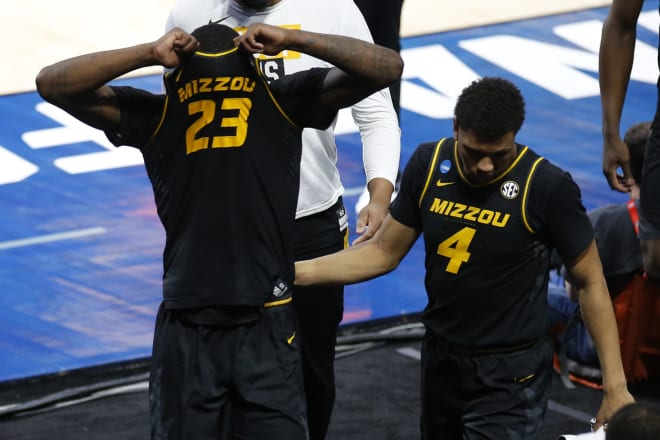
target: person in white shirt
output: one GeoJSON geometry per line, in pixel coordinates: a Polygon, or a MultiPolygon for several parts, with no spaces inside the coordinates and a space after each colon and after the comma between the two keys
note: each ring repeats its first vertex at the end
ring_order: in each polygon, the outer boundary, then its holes
{"type": "MultiPolygon", "coordinates": [[[[372,42],[368,26],[353,0],[177,0],[167,20],[167,30],[177,26],[188,32],[208,22],[219,20],[240,32],[254,22],[262,22],[273,25],[315,32],[344,35],[372,42]]],[[[308,259],[334,252],[348,246],[348,220],[342,197],[344,190],[337,167],[337,149],[334,138],[333,126],[324,131],[304,129],[300,188],[296,217],[295,244],[296,260],[308,259]]],[[[337,328],[343,316],[343,286],[316,286],[295,289],[293,300],[301,335],[304,380],[308,409],[308,422],[311,440],[325,439],[335,397],[334,362],[337,328]]],[[[369,202],[359,213],[356,225],[357,238],[355,243],[370,239],[380,226],[387,212],[394,188],[400,157],[400,128],[388,88],[368,97],[351,108],[353,118],[360,131],[363,148],[364,167],[370,198],[369,202]]],[[[328,63],[298,52],[286,51],[276,56],[258,56],[259,64],[268,79],[276,80],[282,76],[313,67],[325,67],[328,63]]]]}

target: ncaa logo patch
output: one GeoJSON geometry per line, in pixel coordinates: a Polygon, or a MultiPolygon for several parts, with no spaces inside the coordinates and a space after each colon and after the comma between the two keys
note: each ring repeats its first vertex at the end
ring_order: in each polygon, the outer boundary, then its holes
{"type": "Polygon", "coordinates": [[[519,186],[516,182],[512,181],[504,181],[500,187],[500,191],[503,197],[507,199],[515,199],[518,195],[520,191],[519,186]]]}
{"type": "Polygon", "coordinates": [[[451,161],[447,159],[446,159],[442,161],[439,167],[441,173],[444,174],[448,173],[450,171],[451,167],[451,161]]]}

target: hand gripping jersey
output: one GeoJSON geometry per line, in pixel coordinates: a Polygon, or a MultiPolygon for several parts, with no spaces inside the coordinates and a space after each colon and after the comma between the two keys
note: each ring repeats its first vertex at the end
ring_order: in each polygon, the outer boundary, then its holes
{"type": "Polygon", "coordinates": [[[513,163],[500,175],[486,184],[477,186],[468,182],[458,164],[457,149],[454,139],[444,139],[437,143],[421,145],[408,164],[402,180],[402,192],[391,208],[394,219],[423,232],[426,252],[426,273],[425,284],[429,300],[423,319],[430,331],[449,343],[471,347],[507,347],[539,339],[544,334],[546,298],[550,251],[555,245],[562,256],[575,257],[585,250],[593,236],[588,218],[579,200],[579,191],[566,175],[525,146],[517,145],[518,153],[513,163]],[[549,211],[558,209],[552,202],[558,198],[568,211],[566,216],[549,211]]]}
{"type": "Polygon", "coordinates": [[[122,125],[120,135],[111,138],[115,143],[138,146],[142,151],[147,171],[152,184],[159,216],[166,230],[163,289],[166,308],[188,308],[212,305],[260,305],[287,294],[293,283],[293,241],[291,233],[294,221],[299,181],[302,129],[294,120],[304,125],[328,126],[335,114],[323,115],[318,100],[327,69],[317,69],[288,77],[269,88],[255,69],[253,58],[234,49],[224,53],[196,53],[178,69],[165,75],[167,97],[157,128],[141,115],[146,107],[143,103],[157,98],[129,89],[115,88],[122,107],[122,125]]]}

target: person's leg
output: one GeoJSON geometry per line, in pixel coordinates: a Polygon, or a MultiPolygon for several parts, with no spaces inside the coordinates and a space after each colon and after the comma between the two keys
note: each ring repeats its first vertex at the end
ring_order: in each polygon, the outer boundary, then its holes
{"type": "Polygon", "coordinates": [[[464,427],[464,439],[472,439],[495,438],[504,440],[509,439],[528,439],[539,438],[547,406],[552,378],[552,347],[549,339],[544,339],[531,348],[515,352],[481,356],[476,356],[472,358],[476,367],[476,374],[473,379],[467,378],[464,386],[471,399],[465,406],[463,415],[464,427]]]}
{"type": "Polygon", "coordinates": [[[314,288],[296,288],[293,293],[294,299],[294,305],[299,322],[302,347],[301,352],[310,436],[311,440],[321,440],[325,438],[331,418],[336,393],[335,388],[335,381],[334,364],[337,329],[343,314],[343,286],[319,286],[314,288]]]}
{"type": "Polygon", "coordinates": [[[549,283],[547,299],[548,299],[547,329],[550,333],[550,336],[556,338],[556,343],[565,344],[566,355],[571,359],[585,365],[597,368],[599,368],[599,364],[598,359],[593,342],[583,323],[576,314],[580,313],[578,304],[570,299],[564,287],[549,283]],[[562,327],[557,335],[553,334],[560,325],[562,327]]]}
{"type": "Polygon", "coordinates": [[[454,358],[448,354],[444,345],[430,335],[427,330],[422,343],[421,356],[421,438],[425,440],[446,439],[458,439],[462,437],[463,428],[461,418],[461,409],[463,405],[463,393],[461,379],[462,374],[470,375],[475,373],[468,363],[455,362],[454,358]]]}
{"type": "Polygon", "coordinates": [[[595,368],[600,368],[600,365],[595,346],[591,337],[582,320],[578,320],[568,331],[566,339],[567,344],[566,351],[567,357],[583,365],[595,368]]]}
{"type": "Polygon", "coordinates": [[[641,249],[643,257],[643,264],[650,279],[660,285],[660,239],[655,239],[651,240],[640,240],[641,249]]]}
{"type": "Polygon", "coordinates": [[[570,299],[566,290],[563,285],[548,283],[547,301],[548,305],[546,329],[549,330],[558,325],[566,325],[578,308],[578,304],[570,299]]]}
{"type": "Polygon", "coordinates": [[[294,440],[306,440],[308,436],[304,390],[300,354],[300,343],[295,315],[290,303],[278,306],[265,308],[261,319],[248,330],[237,349],[237,355],[233,368],[236,386],[232,408],[232,439],[261,440],[281,439],[294,440]]]}
{"type": "MultiPolygon", "coordinates": [[[[149,385],[150,418],[151,432],[151,440],[157,440],[166,439],[168,435],[167,430],[167,421],[164,416],[163,411],[163,393],[168,391],[168,389],[163,390],[162,387],[163,380],[162,375],[164,358],[165,344],[164,340],[166,331],[165,326],[167,321],[166,310],[161,302],[156,318],[152,350],[152,356],[150,368],[149,385]]],[[[177,386],[173,383],[172,386],[177,386]]]]}
{"type": "Polygon", "coordinates": [[[233,346],[240,341],[229,329],[190,324],[183,321],[177,316],[177,312],[168,311],[162,305],[158,315],[155,333],[149,389],[152,429],[151,439],[183,440],[193,438],[211,438],[221,440],[230,439],[231,427],[229,417],[231,413],[231,405],[228,385],[231,381],[229,367],[232,357],[233,346]]]}
{"type": "MultiPolygon", "coordinates": [[[[330,421],[335,395],[334,361],[337,329],[343,315],[343,286],[317,286],[304,288],[295,287],[293,294],[293,304],[300,330],[301,351],[310,437],[311,440],[321,440],[325,438],[330,421]]],[[[341,229],[342,219],[346,214],[341,199],[335,206],[324,212],[300,219],[296,221],[296,260],[308,259],[331,253],[343,249],[347,242],[347,228],[341,229]]]]}
{"type": "Polygon", "coordinates": [[[517,439],[538,438],[540,433],[549,395],[552,373],[552,346],[549,340],[545,339],[529,349],[511,353],[486,355],[458,354],[450,350],[442,343],[427,336],[424,340],[422,354],[422,440],[434,440],[439,438],[458,439],[517,439]]]}
{"type": "Polygon", "coordinates": [[[640,188],[640,213],[639,234],[644,268],[648,276],[656,282],[660,284],[660,154],[660,109],[659,109],[653,122],[650,136],[646,146],[642,171],[642,176],[640,188]]]}

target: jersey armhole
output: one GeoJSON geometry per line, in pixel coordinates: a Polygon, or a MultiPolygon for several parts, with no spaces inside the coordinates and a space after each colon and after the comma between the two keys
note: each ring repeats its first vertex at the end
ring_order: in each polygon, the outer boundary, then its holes
{"type": "Polygon", "coordinates": [[[426,180],[418,200],[418,207],[421,207],[422,201],[434,174],[434,169],[435,171],[437,161],[442,147],[447,138],[442,138],[436,145],[433,155],[428,167],[427,172],[426,180]]]}
{"type": "Polygon", "coordinates": [[[525,186],[523,194],[523,199],[521,205],[521,215],[525,226],[531,234],[535,234],[537,233],[531,225],[527,215],[528,199],[532,181],[537,169],[539,165],[545,159],[542,157],[538,157],[534,162],[531,167],[525,183],[525,186]]]}

